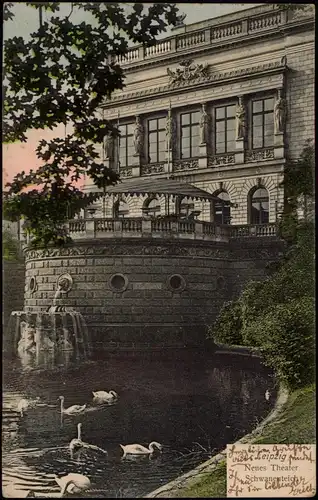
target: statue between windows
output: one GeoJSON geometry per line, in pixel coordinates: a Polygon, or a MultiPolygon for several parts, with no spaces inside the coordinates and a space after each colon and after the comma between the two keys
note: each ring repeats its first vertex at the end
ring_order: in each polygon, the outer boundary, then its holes
{"type": "Polygon", "coordinates": [[[143,148],[144,130],[143,126],[141,122],[140,116],[137,115],[136,117],[134,133],[134,138],[135,156],[139,156],[143,154],[143,148]]]}
{"type": "Polygon", "coordinates": [[[245,137],[245,117],[246,113],[244,104],[243,99],[243,97],[239,97],[239,101],[236,107],[236,140],[244,139],[245,137]]]}
{"type": "Polygon", "coordinates": [[[276,101],[274,107],[274,117],[275,135],[279,134],[284,132],[287,110],[286,106],[286,102],[284,98],[282,96],[282,90],[278,90],[277,100],[276,101]]]}
{"type": "Polygon", "coordinates": [[[206,103],[202,103],[202,107],[200,121],[200,143],[204,145],[208,143],[209,139],[209,126],[210,118],[208,114],[207,113],[206,107],[206,103]]]}

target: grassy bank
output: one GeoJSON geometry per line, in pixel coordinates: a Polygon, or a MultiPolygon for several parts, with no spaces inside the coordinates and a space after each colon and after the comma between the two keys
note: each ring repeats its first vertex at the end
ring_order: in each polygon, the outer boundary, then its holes
{"type": "MultiPolygon", "coordinates": [[[[279,414],[276,419],[266,425],[263,430],[261,436],[253,439],[252,443],[281,444],[313,444],[316,442],[315,427],[315,385],[313,384],[305,388],[290,393],[287,402],[279,414]]],[[[187,497],[226,497],[226,462],[222,461],[211,473],[206,473],[206,477],[198,482],[194,480],[193,485],[178,490],[173,496],[182,498],[187,497]]]]}

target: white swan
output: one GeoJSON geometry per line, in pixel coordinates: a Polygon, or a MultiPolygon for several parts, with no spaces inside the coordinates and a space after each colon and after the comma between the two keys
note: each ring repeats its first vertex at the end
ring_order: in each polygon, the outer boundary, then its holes
{"type": "Polygon", "coordinates": [[[24,398],[20,400],[17,406],[17,409],[21,416],[22,417],[23,417],[25,412],[30,408],[34,408],[40,400],[40,397],[37,397],[33,400],[29,400],[24,398]]]}
{"type": "Polygon", "coordinates": [[[68,408],[65,409],[64,406],[64,396],[59,396],[59,398],[61,402],[61,414],[74,415],[76,415],[84,411],[85,411],[87,405],[86,404],[81,406],[82,405],[73,405],[68,408]]]}
{"type": "Polygon", "coordinates": [[[72,439],[72,440],[69,445],[71,456],[73,459],[73,453],[81,449],[87,449],[95,451],[98,451],[104,454],[108,455],[107,451],[100,448],[98,446],[92,445],[83,441],[82,440],[81,433],[82,427],[82,423],[78,423],[77,425],[78,435],[77,433],[77,438],[72,439]]]}
{"type": "Polygon", "coordinates": [[[148,448],[145,447],[139,444],[121,445],[120,443],[120,446],[122,449],[124,453],[122,458],[123,458],[127,455],[151,455],[156,451],[156,447],[161,453],[162,449],[162,445],[159,443],[154,441],[150,443],[148,448]]]}
{"type": "Polygon", "coordinates": [[[112,390],[108,392],[104,391],[96,391],[92,393],[93,395],[93,402],[97,403],[98,404],[108,402],[112,402],[118,399],[118,394],[114,391],[112,390]]]}
{"type": "Polygon", "coordinates": [[[88,477],[81,474],[75,473],[69,473],[69,474],[60,478],[55,475],[55,480],[61,489],[61,496],[65,494],[65,492],[74,493],[79,493],[88,490],[91,486],[91,482],[88,477]]]}
{"type": "Polygon", "coordinates": [[[265,397],[266,401],[269,401],[271,395],[269,390],[267,389],[265,392],[265,397]]]}
{"type": "Polygon", "coordinates": [[[81,433],[82,423],[78,423],[77,425],[78,435],[77,433],[77,438],[72,439],[69,445],[70,452],[72,457],[74,452],[77,448],[82,448],[84,443],[83,442],[81,438],[81,433]]]}

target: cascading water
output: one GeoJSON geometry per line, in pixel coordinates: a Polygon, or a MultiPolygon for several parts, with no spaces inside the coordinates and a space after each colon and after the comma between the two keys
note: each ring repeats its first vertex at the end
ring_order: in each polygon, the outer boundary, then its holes
{"type": "Polygon", "coordinates": [[[36,367],[40,366],[51,367],[68,364],[71,359],[80,359],[85,360],[89,359],[91,353],[91,349],[87,327],[83,316],[78,312],[57,303],[63,292],[59,285],[53,298],[53,305],[46,311],[37,312],[17,311],[12,311],[7,329],[8,341],[11,342],[11,351],[14,355],[17,353],[24,367],[36,367]]]}

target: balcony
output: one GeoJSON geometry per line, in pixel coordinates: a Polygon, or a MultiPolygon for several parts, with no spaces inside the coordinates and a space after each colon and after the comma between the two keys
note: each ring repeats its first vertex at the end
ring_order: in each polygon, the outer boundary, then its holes
{"type": "Polygon", "coordinates": [[[181,219],[177,220],[161,219],[128,218],[116,219],[79,219],[69,221],[68,225],[71,238],[75,241],[89,239],[134,238],[149,238],[154,239],[159,238],[164,239],[220,241],[228,242],[231,239],[253,237],[277,237],[277,227],[275,223],[270,223],[262,225],[237,225],[233,226],[229,225],[219,225],[209,222],[197,220],[189,220],[181,219]]]}

